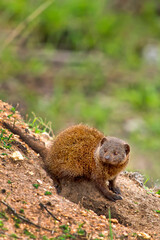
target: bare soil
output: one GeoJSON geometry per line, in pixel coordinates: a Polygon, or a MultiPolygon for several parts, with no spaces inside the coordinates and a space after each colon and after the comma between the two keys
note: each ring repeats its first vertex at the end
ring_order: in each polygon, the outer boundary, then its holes
{"type": "Polygon", "coordinates": [[[40,156],[31,149],[16,135],[11,135],[10,131],[4,128],[2,123],[4,119],[14,122],[26,131],[26,134],[30,134],[42,141],[41,135],[36,134],[30,130],[28,131],[28,126],[23,120],[18,112],[11,111],[12,107],[6,103],[0,101],[0,131],[1,136],[0,149],[0,239],[68,239],[160,239],[160,213],[157,212],[160,210],[160,195],[156,194],[154,189],[147,189],[139,183],[139,179],[133,177],[132,173],[121,173],[118,179],[118,184],[121,189],[123,200],[112,202],[104,198],[98,191],[92,183],[83,179],[79,179],[75,181],[61,181],[62,191],[58,195],[54,186],[54,182],[45,169],[44,163],[40,156]],[[109,208],[111,213],[111,227],[109,219],[109,208]],[[15,155],[18,150],[20,156],[15,155]]]}

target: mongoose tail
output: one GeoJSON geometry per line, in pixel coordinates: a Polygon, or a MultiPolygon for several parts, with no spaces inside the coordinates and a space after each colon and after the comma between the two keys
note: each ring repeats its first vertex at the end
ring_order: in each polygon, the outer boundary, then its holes
{"type": "Polygon", "coordinates": [[[13,124],[9,123],[10,122],[3,121],[3,125],[8,129],[15,134],[20,136],[20,137],[24,142],[28,144],[28,146],[32,148],[35,152],[40,154],[40,155],[43,159],[45,158],[47,154],[47,150],[44,143],[39,141],[33,137],[29,135],[26,134],[29,134],[25,132],[18,127],[13,124]]]}

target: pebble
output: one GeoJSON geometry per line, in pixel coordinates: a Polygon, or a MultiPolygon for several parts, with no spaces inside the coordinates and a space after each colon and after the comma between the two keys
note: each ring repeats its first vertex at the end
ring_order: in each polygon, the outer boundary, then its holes
{"type": "Polygon", "coordinates": [[[100,215],[100,218],[106,220],[106,216],[104,215],[100,215]]]}
{"type": "Polygon", "coordinates": [[[24,158],[20,152],[18,151],[13,152],[10,156],[13,160],[17,161],[20,160],[20,161],[24,160],[24,158]]]}
{"type": "Polygon", "coordinates": [[[116,219],[111,219],[111,223],[113,223],[118,224],[118,220],[116,219]]]}
{"type": "Polygon", "coordinates": [[[126,237],[128,237],[128,233],[127,232],[123,232],[123,236],[126,237]]]}
{"type": "Polygon", "coordinates": [[[40,184],[44,183],[39,179],[37,179],[37,182],[40,184]]]}
{"type": "Polygon", "coordinates": [[[139,238],[140,237],[143,239],[151,239],[151,236],[144,232],[141,232],[137,234],[139,238]]]}

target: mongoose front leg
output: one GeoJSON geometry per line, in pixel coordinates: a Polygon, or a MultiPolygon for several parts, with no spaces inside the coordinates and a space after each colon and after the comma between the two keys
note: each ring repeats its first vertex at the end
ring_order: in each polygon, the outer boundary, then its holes
{"type": "Polygon", "coordinates": [[[119,195],[115,194],[109,190],[108,186],[106,184],[105,179],[104,181],[102,180],[98,180],[97,182],[96,180],[96,185],[98,189],[102,192],[105,197],[112,201],[121,200],[122,200],[122,197],[119,195]]]}
{"type": "Polygon", "coordinates": [[[121,192],[118,186],[116,186],[116,176],[113,180],[109,180],[109,189],[113,192],[117,194],[121,194],[121,192]]]}

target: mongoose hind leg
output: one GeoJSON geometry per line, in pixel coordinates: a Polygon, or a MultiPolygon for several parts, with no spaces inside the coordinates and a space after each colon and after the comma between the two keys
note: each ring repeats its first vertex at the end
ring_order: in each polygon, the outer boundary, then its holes
{"type": "Polygon", "coordinates": [[[120,188],[116,185],[116,178],[112,179],[114,180],[109,180],[109,189],[113,192],[117,194],[121,194],[120,188]]]}
{"type": "Polygon", "coordinates": [[[103,194],[106,198],[112,201],[121,200],[122,200],[122,197],[120,195],[116,194],[109,190],[108,186],[106,185],[105,181],[99,180],[100,181],[96,181],[96,185],[97,187],[103,194]]]}

